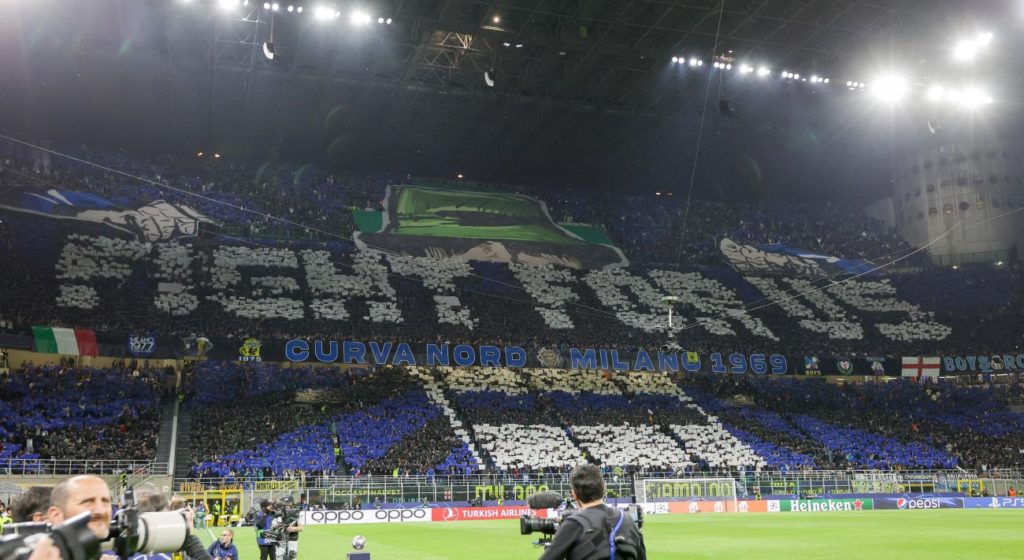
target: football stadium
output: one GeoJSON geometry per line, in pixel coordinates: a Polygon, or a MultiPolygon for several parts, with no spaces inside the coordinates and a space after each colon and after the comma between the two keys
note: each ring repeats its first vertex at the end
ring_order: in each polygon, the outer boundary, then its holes
{"type": "Polygon", "coordinates": [[[1024,176],[1024,0],[0,0],[0,560],[338,560],[945,559],[1024,559],[1024,176]]]}

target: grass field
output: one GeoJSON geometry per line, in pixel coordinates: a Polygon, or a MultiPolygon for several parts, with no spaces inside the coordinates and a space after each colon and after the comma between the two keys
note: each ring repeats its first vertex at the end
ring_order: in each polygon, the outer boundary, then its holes
{"type": "MultiPolygon", "coordinates": [[[[934,510],[909,512],[895,511],[729,515],[681,515],[648,517],[644,529],[649,559],[854,559],[861,560],[892,559],[960,560],[965,559],[1024,559],[1024,510],[934,510]]],[[[353,536],[360,533],[368,539],[367,549],[376,560],[420,559],[427,560],[455,559],[518,560],[540,557],[540,550],[531,546],[532,537],[519,536],[518,520],[507,521],[319,526],[309,527],[303,532],[299,560],[343,559],[353,536]]],[[[253,528],[235,528],[241,560],[258,559],[253,528]]],[[[211,536],[200,530],[201,537],[208,545],[211,536]]]]}

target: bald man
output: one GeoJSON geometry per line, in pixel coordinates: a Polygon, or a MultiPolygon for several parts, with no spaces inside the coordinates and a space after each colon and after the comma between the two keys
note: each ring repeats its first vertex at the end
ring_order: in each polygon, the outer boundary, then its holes
{"type": "Polygon", "coordinates": [[[53,488],[50,498],[50,505],[47,511],[47,521],[56,526],[77,515],[88,511],[93,514],[88,526],[100,541],[104,540],[108,537],[112,514],[112,503],[110,490],[106,482],[101,478],[91,475],[79,475],[65,480],[53,488]]]}

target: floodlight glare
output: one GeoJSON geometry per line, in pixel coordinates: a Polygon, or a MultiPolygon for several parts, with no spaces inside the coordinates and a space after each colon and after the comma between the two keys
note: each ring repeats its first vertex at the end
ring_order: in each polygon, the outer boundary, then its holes
{"type": "Polygon", "coordinates": [[[986,48],[992,43],[994,36],[991,32],[985,32],[971,39],[963,39],[959,41],[954,45],[953,54],[954,59],[960,62],[969,62],[974,60],[978,56],[980,52],[986,48]]]}
{"type": "Polygon", "coordinates": [[[350,19],[351,23],[358,26],[362,26],[370,23],[372,19],[370,15],[365,12],[358,10],[352,12],[350,19]]]}
{"type": "Polygon", "coordinates": [[[302,13],[303,11],[303,6],[298,6],[296,10],[298,13],[302,13]]]}
{"type": "Polygon", "coordinates": [[[872,91],[876,97],[883,101],[891,103],[896,103],[902,100],[909,92],[910,86],[907,80],[901,76],[891,74],[883,76],[873,83],[872,91]]]}
{"type": "Polygon", "coordinates": [[[700,61],[696,58],[690,58],[689,63],[690,66],[697,66],[699,62],[700,61]]]}
{"type": "Polygon", "coordinates": [[[269,2],[265,2],[262,7],[266,10],[270,10],[271,8],[271,6],[269,2]]]}
{"type": "Polygon", "coordinates": [[[766,67],[761,67],[758,69],[758,73],[759,77],[766,77],[770,75],[771,74],[771,70],[766,67]]]}
{"type": "Polygon", "coordinates": [[[278,3],[272,3],[271,6],[272,11],[279,11],[279,9],[280,7],[278,3]]]}
{"type": "Polygon", "coordinates": [[[747,74],[752,73],[754,72],[754,68],[752,66],[748,65],[742,65],[740,69],[741,73],[747,74]]]}
{"type": "Polygon", "coordinates": [[[287,8],[287,11],[290,13],[294,11],[294,7],[293,5],[289,5],[287,8]]]}
{"type": "Polygon", "coordinates": [[[334,18],[334,9],[325,5],[321,5],[314,8],[313,13],[315,19],[320,20],[328,20],[334,18]]]}
{"type": "Polygon", "coordinates": [[[385,21],[385,22],[387,25],[391,25],[392,23],[392,18],[387,18],[385,21]]]}
{"type": "MultiPolygon", "coordinates": [[[[674,56],[671,60],[673,64],[674,63],[678,63],[679,62],[679,58],[674,56]]],[[[509,46],[506,42],[505,46],[509,46]]]]}
{"type": "Polygon", "coordinates": [[[978,87],[968,87],[960,97],[960,102],[962,106],[968,109],[977,109],[985,105],[991,104],[993,100],[984,90],[978,87]]]}
{"type": "Polygon", "coordinates": [[[239,5],[239,0],[218,0],[218,7],[224,10],[231,10],[239,5]]]}
{"type": "Polygon", "coordinates": [[[940,101],[945,99],[947,94],[945,89],[941,86],[937,85],[932,85],[929,89],[927,93],[927,99],[931,101],[940,101]]]}

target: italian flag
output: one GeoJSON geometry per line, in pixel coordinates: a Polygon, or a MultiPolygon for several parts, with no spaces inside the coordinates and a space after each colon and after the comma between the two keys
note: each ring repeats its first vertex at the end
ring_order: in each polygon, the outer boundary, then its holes
{"type": "Polygon", "coordinates": [[[86,356],[98,356],[98,348],[95,331],[90,330],[37,326],[33,326],[32,329],[35,342],[35,351],[42,353],[53,353],[65,355],[86,356]]]}

